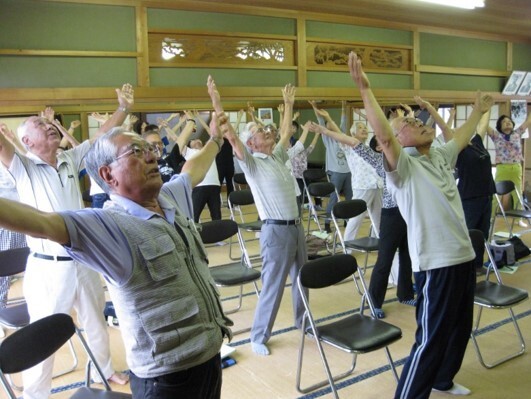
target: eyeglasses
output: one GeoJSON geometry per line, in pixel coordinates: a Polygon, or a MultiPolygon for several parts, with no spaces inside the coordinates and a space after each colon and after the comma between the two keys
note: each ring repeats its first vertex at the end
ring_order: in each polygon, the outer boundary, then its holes
{"type": "Polygon", "coordinates": [[[131,155],[137,158],[144,157],[149,154],[154,155],[157,157],[160,156],[160,149],[156,146],[154,146],[146,143],[142,145],[138,144],[132,144],[130,148],[126,151],[115,158],[116,161],[120,159],[131,155]]]}
{"type": "Polygon", "coordinates": [[[424,122],[421,120],[417,118],[404,118],[403,120],[403,124],[396,134],[394,135],[397,136],[403,131],[403,130],[406,126],[415,127],[420,127],[424,126],[424,122]]]}

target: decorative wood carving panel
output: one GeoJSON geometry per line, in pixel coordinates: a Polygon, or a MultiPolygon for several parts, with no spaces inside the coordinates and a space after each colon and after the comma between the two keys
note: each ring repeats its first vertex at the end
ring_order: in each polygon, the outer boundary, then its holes
{"type": "Polygon", "coordinates": [[[307,65],[312,69],[321,69],[318,67],[328,70],[335,68],[342,71],[348,63],[348,56],[351,51],[355,51],[361,58],[365,69],[396,71],[411,71],[411,50],[407,49],[377,46],[335,44],[315,42],[307,42],[306,48],[307,60],[307,65]]]}
{"type": "Polygon", "coordinates": [[[149,33],[149,60],[151,66],[169,66],[174,67],[200,64],[205,65],[228,66],[245,68],[251,66],[282,66],[291,67],[295,65],[294,56],[294,41],[285,40],[258,38],[233,37],[225,36],[166,33],[149,33]]]}

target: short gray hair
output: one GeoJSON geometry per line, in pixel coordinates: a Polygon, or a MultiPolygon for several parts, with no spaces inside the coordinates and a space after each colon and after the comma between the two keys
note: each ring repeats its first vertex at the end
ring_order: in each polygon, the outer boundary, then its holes
{"type": "Polygon", "coordinates": [[[117,147],[115,143],[115,138],[127,132],[127,130],[121,127],[114,127],[105,134],[101,136],[92,144],[90,150],[86,153],[85,162],[86,169],[91,178],[98,184],[98,186],[108,194],[110,194],[110,188],[104,180],[99,176],[99,169],[103,166],[109,165],[116,160],[117,152],[117,147]]]}

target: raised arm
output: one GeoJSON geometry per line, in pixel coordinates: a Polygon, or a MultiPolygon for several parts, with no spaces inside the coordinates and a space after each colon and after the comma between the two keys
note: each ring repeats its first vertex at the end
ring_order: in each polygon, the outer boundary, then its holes
{"type": "Polygon", "coordinates": [[[192,113],[196,121],[197,119],[201,125],[210,136],[210,130],[209,126],[200,116],[198,112],[194,110],[192,113]]]}
{"type": "Polygon", "coordinates": [[[22,203],[0,198],[0,226],[8,230],[18,232],[29,235],[33,237],[47,239],[62,244],[67,244],[70,240],[66,226],[62,217],[57,213],[49,213],[41,211],[22,203]]]}
{"type": "Polygon", "coordinates": [[[192,186],[193,188],[205,178],[206,174],[214,161],[223,144],[223,137],[220,130],[217,117],[213,112],[209,130],[210,138],[200,151],[193,157],[186,161],[182,168],[182,172],[190,174],[192,186]]]}
{"type": "Polygon", "coordinates": [[[196,125],[195,119],[193,113],[190,111],[183,111],[186,118],[186,123],[183,129],[177,139],[176,143],[179,147],[181,154],[183,154],[188,143],[191,137],[194,132],[196,125]]]}
{"type": "Polygon", "coordinates": [[[377,139],[381,146],[391,170],[396,169],[401,150],[401,147],[394,135],[393,131],[373,93],[367,76],[363,70],[361,62],[356,53],[352,52],[349,55],[349,59],[348,63],[350,75],[360,91],[361,97],[363,101],[368,121],[374,130],[377,139]]]}
{"type": "Polygon", "coordinates": [[[213,107],[216,112],[221,131],[224,137],[228,140],[232,147],[237,159],[242,160],[244,159],[244,155],[246,150],[244,145],[239,138],[224,112],[221,100],[220,94],[213,78],[209,74],[207,82],[208,92],[211,98],[213,107]]]}
{"type": "Polygon", "coordinates": [[[293,114],[293,108],[295,97],[296,88],[290,84],[287,84],[282,91],[284,102],[284,113],[281,126],[280,127],[280,138],[279,142],[284,148],[288,148],[291,135],[292,118],[293,114]]]}
{"type": "Polygon", "coordinates": [[[478,123],[483,115],[489,111],[493,104],[493,99],[490,95],[482,93],[478,91],[476,95],[475,103],[473,109],[465,123],[455,130],[454,137],[460,151],[464,149],[468,144],[473,135],[475,134],[478,123]]]}
{"type": "Polygon", "coordinates": [[[111,115],[111,117],[102,124],[92,140],[93,141],[98,137],[102,135],[111,129],[122,125],[127,117],[134,104],[134,91],[133,86],[127,83],[123,85],[121,89],[115,89],[117,96],[119,105],[117,110],[111,115]]]}
{"type": "Polygon", "coordinates": [[[522,130],[522,132],[529,128],[531,125],[531,113],[528,113],[526,120],[516,129],[518,130],[522,130]]]}
{"type": "Polygon", "coordinates": [[[233,125],[233,129],[238,132],[239,130],[240,125],[243,118],[243,116],[245,113],[246,112],[242,109],[240,109],[237,114],[237,118],[235,124],[233,125]]]}
{"type": "Polygon", "coordinates": [[[54,120],[52,123],[59,131],[63,136],[61,140],[60,147],[66,148],[69,144],[73,148],[79,145],[79,141],[74,138],[72,134],[75,128],[80,126],[80,121],[73,121],[71,124],[69,129],[67,130],[60,124],[58,120],[54,120]]]}
{"type": "Polygon", "coordinates": [[[9,168],[13,159],[15,153],[15,149],[19,150],[20,154],[25,154],[27,151],[18,138],[15,133],[6,126],[3,122],[0,126],[0,161],[5,167],[9,168]]]}
{"type": "Polygon", "coordinates": [[[352,136],[341,133],[327,129],[327,128],[313,122],[309,125],[309,130],[318,134],[325,135],[340,143],[353,147],[357,146],[360,142],[359,140],[352,136]]]}
{"type": "Polygon", "coordinates": [[[308,102],[312,107],[314,111],[314,113],[319,124],[323,126],[325,125],[325,120],[321,114],[321,112],[324,110],[320,110],[317,106],[315,100],[309,100],[308,102]]]}
{"type": "Polygon", "coordinates": [[[419,96],[414,96],[414,99],[421,109],[427,110],[431,117],[439,127],[442,131],[445,143],[449,141],[453,138],[454,131],[447,124],[430,102],[424,100],[419,96]]]}
{"type": "Polygon", "coordinates": [[[308,135],[309,128],[311,121],[307,121],[302,127],[302,132],[298,140],[299,141],[304,145],[308,135]]]}

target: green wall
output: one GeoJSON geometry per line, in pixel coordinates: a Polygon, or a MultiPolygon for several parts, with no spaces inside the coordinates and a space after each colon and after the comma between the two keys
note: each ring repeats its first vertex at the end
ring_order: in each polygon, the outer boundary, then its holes
{"type": "Polygon", "coordinates": [[[412,32],[401,30],[342,24],[337,24],[326,22],[308,21],[306,27],[306,35],[310,38],[312,37],[322,39],[345,40],[355,42],[383,43],[387,44],[404,45],[413,45],[412,32]]]}
{"type": "Polygon", "coordinates": [[[213,76],[220,87],[225,86],[250,87],[268,87],[275,86],[282,87],[289,83],[296,84],[296,72],[294,71],[251,69],[230,69],[214,68],[150,68],[150,83],[152,87],[179,86],[205,86],[209,74],[213,76]]]}
{"type": "Polygon", "coordinates": [[[266,34],[296,35],[296,22],[292,19],[221,13],[213,13],[177,10],[161,9],[148,9],[148,28],[167,29],[198,30],[198,29],[216,32],[240,32],[266,34]]]}
{"type": "Polygon", "coordinates": [[[420,63],[426,65],[433,65],[449,67],[478,68],[500,70],[506,70],[506,42],[491,41],[425,33],[420,33],[420,63]]]}

